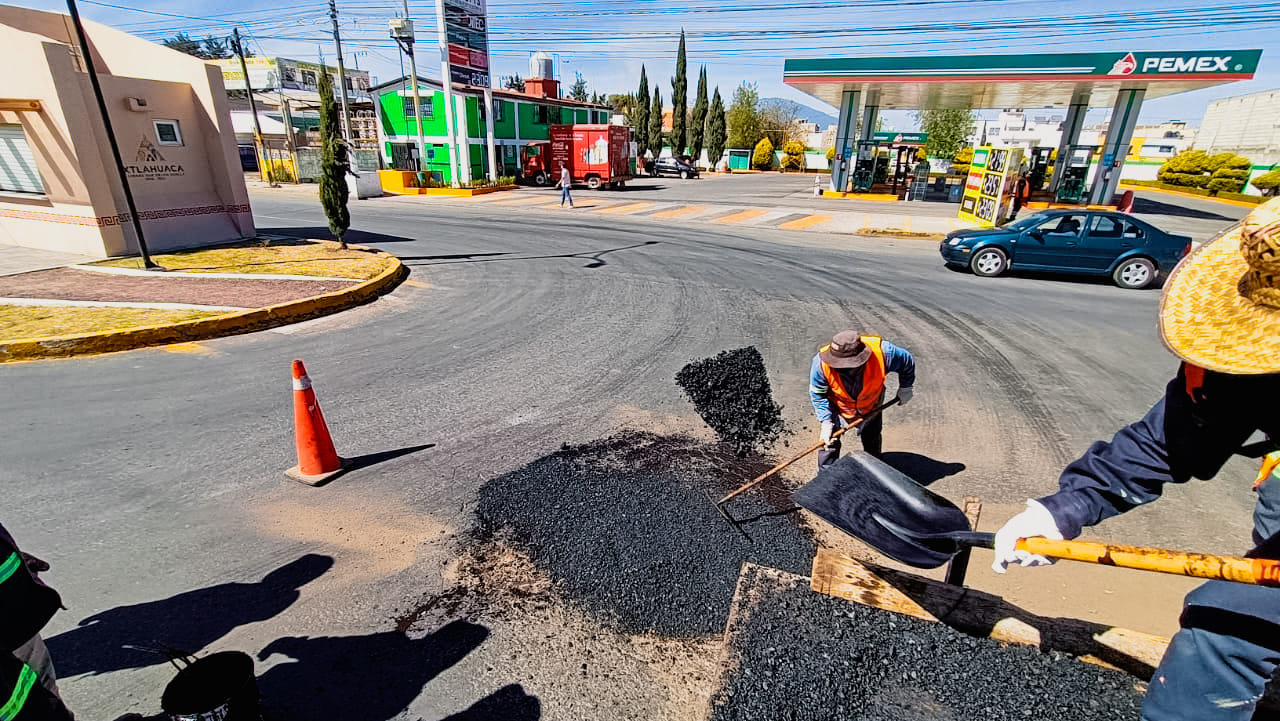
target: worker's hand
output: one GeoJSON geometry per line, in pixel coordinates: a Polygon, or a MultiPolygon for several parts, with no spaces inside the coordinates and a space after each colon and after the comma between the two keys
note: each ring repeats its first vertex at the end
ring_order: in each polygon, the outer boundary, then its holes
{"type": "Polygon", "coordinates": [[[900,404],[905,406],[913,398],[913,389],[910,385],[906,387],[900,387],[898,390],[897,398],[900,404]]]}
{"type": "Polygon", "coordinates": [[[832,442],[832,438],[835,428],[833,421],[826,421],[821,424],[820,439],[824,445],[830,447],[832,442]]]}
{"type": "Polygon", "coordinates": [[[996,533],[994,546],[995,558],[992,567],[995,572],[1004,573],[1009,565],[1016,563],[1025,567],[1054,564],[1054,560],[1022,550],[1015,549],[1016,542],[1022,538],[1043,537],[1054,540],[1063,540],[1063,535],[1059,530],[1051,513],[1041,504],[1034,500],[1028,500],[1026,509],[1013,517],[996,533]]]}

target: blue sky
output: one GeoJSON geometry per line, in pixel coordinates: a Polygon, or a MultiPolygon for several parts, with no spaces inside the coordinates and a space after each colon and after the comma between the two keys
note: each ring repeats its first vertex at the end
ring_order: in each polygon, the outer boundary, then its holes
{"type": "MultiPolygon", "coordinates": [[[[650,85],[661,83],[665,106],[669,106],[679,28],[687,28],[690,95],[699,65],[706,64],[711,85],[719,85],[726,99],[743,80],[757,83],[761,97],[785,97],[829,111],[827,106],[782,84],[782,59],[804,57],[1105,51],[1263,49],[1263,59],[1255,80],[1150,101],[1144,106],[1143,122],[1175,118],[1198,122],[1208,102],[1215,98],[1280,87],[1280,2],[1237,0],[1211,5],[1187,0],[1047,3],[1042,0],[753,0],[489,0],[488,7],[493,75],[528,74],[528,54],[539,49],[556,55],[560,77],[571,82],[576,70],[600,93],[635,91],[642,62],[647,66],[650,85]]],[[[181,31],[193,36],[226,35],[238,24],[257,53],[313,60],[321,53],[334,57],[326,0],[229,0],[201,3],[176,0],[80,0],[82,16],[157,40],[181,31]]],[[[338,0],[347,63],[368,70],[381,81],[401,75],[400,54],[387,35],[386,20],[402,11],[402,3],[391,0],[338,0]]],[[[439,76],[436,58],[434,2],[413,1],[408,7],[418,29],[421,74],[439,76]]],[[[57,0],[17,0],[16,4],[65,13],[66,4],[57,0]]],[[[901,114],[889,120],[903,129],[911,121],[901,114]]]]}

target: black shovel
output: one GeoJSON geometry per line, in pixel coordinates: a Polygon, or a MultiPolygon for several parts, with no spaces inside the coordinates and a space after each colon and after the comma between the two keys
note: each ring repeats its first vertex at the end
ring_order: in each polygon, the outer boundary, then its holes
{"type": "MultiPolygon", "coordinates": [[[[973,531],[966,516],[958,507],[877,458],[859,451],[823,469],[812,481],[792,494],[797,504],[892,559],[919,568],[937,568],[965,547],[994,547],[994,534],[973,531]]],[[[1187,576],[1270,586],[1280,585],[1280,561],[1254,558],[1242,558],[1090,542],[1054,540],[1038,537],[1019,539],[1016,547],[1036,555],[1187,576]]]]}

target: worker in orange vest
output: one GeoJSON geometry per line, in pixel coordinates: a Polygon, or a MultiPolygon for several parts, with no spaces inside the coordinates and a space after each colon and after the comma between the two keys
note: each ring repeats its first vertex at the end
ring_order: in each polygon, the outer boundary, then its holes
{"type": "Polygon", "coordinates": [[[1015,219],[1022,207],[1029,201],[1031,193],[1031,185],[1029,177],[1026,173],[1022,173],[1015,182],[1010,220],[1015,219]]]}
{"type": "MultiPolygon", "coordinates": [[[[876,336],[863,335],[857,331],[845,330],[836,334],[828,345],[824,345],[814,357],[811,366],[810,396],[817,418],[821,425],[820,437],[826,446],[818,454],[819,469],[836,462],[840,454],[840,438],[831,438],[837,428],[849,425],[862,418],[884,402],[885,381],[889,373],[897,373],[899,402],[905,404],[912,398],[915,379],[915,360],[910,352],[876,336]]],[[[865,451],[879,457],[882,451],[882,417],[877,415],[858,428],[865,451]]]]}

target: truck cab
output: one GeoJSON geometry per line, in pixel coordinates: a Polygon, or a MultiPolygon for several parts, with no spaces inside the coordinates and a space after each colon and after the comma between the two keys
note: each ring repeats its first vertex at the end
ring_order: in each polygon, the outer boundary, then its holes
{"type": "Polygon", "coordinates": [[[550,151],[550,141],[540,141],[530,143],[521,148],[520,157],[520,169],[518,180],[524,183],[528,183],[538,186],[545,186],[552,182],[548,164],[550,151]]]}

